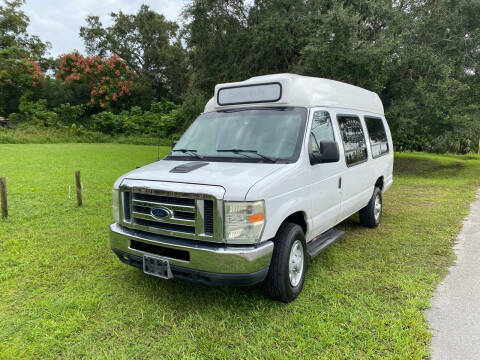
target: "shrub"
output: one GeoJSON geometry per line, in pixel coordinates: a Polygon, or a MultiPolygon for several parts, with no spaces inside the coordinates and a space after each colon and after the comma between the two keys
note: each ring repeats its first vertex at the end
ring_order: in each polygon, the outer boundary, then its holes
{"type": "Polygon", "coordinates": [[[111,112],[104,112],[96,114],[92,116],[92,126],[94,130],[109,134],[123,134],[128,136],[139,135],[164,136],[168,136],[177,130],[181,123],[181,115],[178,105],[167,101],[158,102],[152,103],[150,110],[143,112],[141,107],[135,106],[118,114],[114,114],[111,112]]]}
{"type": "Polygon", "coordinates": [[[466,154],[472,151],[477,151],[476,144],[477,146],[478,142],[475,143],[473,140],[468,137],[460,137],[450,132],[442,135],[434,139],[425,145],[425,150],[429,152],[440,153],[451,153],[466,154]]]}
{"type": "Polygon", "coordinates": [[[96,114],[91,117],[92,121],[93,130],[99,131],[108,134],[115,134],[120,132],[121,126],[120,116],[107,111],[106,111],[96,114]]]}
{"type": "Polygon", "coordinates": [[[80,105],[70,105],[70,103],[66,103],[54,108],[54,110],[58,116],[58,120],[63,124],[69,124],[80,123],[83,116],[85,112],[84,106],[80,105]]]}
{"type": "Polygon", "coordinates": [[[67,133],[71,136],[82,136],[86,134],[86,129],[80,124],[73,123],[68,129],[68,131],[67,133]]]}
{"type": "MultiPolygon", "coordinates": [[[[45,99],[41,99],[35,102],[30,101],[28,98],[29,94],[27,93],[22,96],[20,100],[19,111],[20,109],[20,116],[22,120],[30,124],[37,126],[42,126],[47,127],[57,125],[57,114],[54,112],[47,109],[45,99]]],[[[15,119],[18,116],[14,116],[15,119]]]]}

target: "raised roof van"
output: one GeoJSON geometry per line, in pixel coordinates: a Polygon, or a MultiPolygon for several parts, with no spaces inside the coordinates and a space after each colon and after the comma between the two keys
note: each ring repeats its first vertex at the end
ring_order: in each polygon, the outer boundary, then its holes
{"type": "Polygon", "coordinates": [[[377,227],[382,217],[382,194],[392,185],[393,145],[382,103],[377,94],[358,87],[331,80],[287,74],[254,77],[243,82],[220,84],[215,87],[214,97],[207,103],[205,110],[188,129],[165,158],[124,175],[115,182],[113,192],[113,213],[115,221],[110,227],[112,249],[124,263],[141,268],[145,273],[168,279],[175,277],[211,285],[231,284],[248,285],[264,282],[266,291],[273,299],[289,302],[296,298],[303,287],[308,257],[313,258],[345,233],[333,227],[358,211],[361,224],[371,228],[377,227]]]}

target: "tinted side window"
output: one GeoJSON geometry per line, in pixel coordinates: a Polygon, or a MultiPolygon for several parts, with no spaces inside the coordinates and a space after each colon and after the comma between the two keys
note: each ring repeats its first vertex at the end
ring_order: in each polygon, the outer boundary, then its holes
{"type": "Polygon", "coordinates": [[[367,151],[366,142],[361,123],[359,118],[355,116],[338,116],[338,121],[343,140],[346,162],[348,166],[350,166],[367,160],[368,155],[367,151]]]}
{"type": "Polygon", "coordinates": [[[311,130],[311,141],[312,151],[319,151],[320,143],[322,141],[334,141],[334,135],[330,116],[328,112],[324,111],[315,111],[313,116],[313,120],[311,130]]]}
{"type": "Polygon", "coordinates": [[[365,121],[367,128],[370,140],[372,154],[373,158],[378,157],[389,152],[387,136],[382,119],[381,118],[365,117],[365,121]]]}

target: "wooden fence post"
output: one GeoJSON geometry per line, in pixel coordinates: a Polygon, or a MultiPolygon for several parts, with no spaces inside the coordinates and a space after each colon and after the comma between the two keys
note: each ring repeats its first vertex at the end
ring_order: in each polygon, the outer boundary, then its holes
{"type": "Polygon", "coordinates": [[[76,183],[77,201],[78,206],[82,206],[83,203],[82,198],[82,188],[80,175],[80,171],[76,171],[75,173],[76,183]]]}
{"type": "Polygon", "coordinates": [[[6,178],[0,178],[0,189],[1,207],[2,217],[5,218],[9,217],[8,216],[8,212],[7,195],[6,182],[6,178]]]}

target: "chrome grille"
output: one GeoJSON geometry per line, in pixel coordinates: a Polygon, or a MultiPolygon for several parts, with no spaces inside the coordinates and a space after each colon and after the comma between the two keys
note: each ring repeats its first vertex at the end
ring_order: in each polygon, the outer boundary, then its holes
{"type": "Polygon", "coordinates": [[[204,203],[204,230],[205,234],[213,234],[214,231],[213,226],[214,223],[213,218],[214,217],[213,210],[213,201],[209,200],[205,200],[204,203]]]}
{"type": "Polygon", "coordinates": [[[129,192],[124,192],[123,195],[123,212],[125,220],[125,221],[130,222],[131,220],[131,201],[130,196],[131,198],[131,193],[129,192]]]}
{"type": "Polygon", "coordinates": [[[155,189],[121,186],[121,197],[122,205],[121,224],[126,227],[164,236],[171,236],[181,238],[215,242],[223,242],[221,214],[221,202],[211,195],[207,194],[196,194],[174,193],[155,189]],[[154,210],[160,212],[162,216],[154,216],[154,210]]]}
{"type": "Polygon", "coordinates": [[[135,193],[134,196],[135,200],[139,201],[152,202],[156,204],[161,204],[165,205],[167,204],[172,205],[176,205],[185,206],[189,209],[195,206],[195,199],[166,196],[155,195],[140,193],[135,193]]]}

